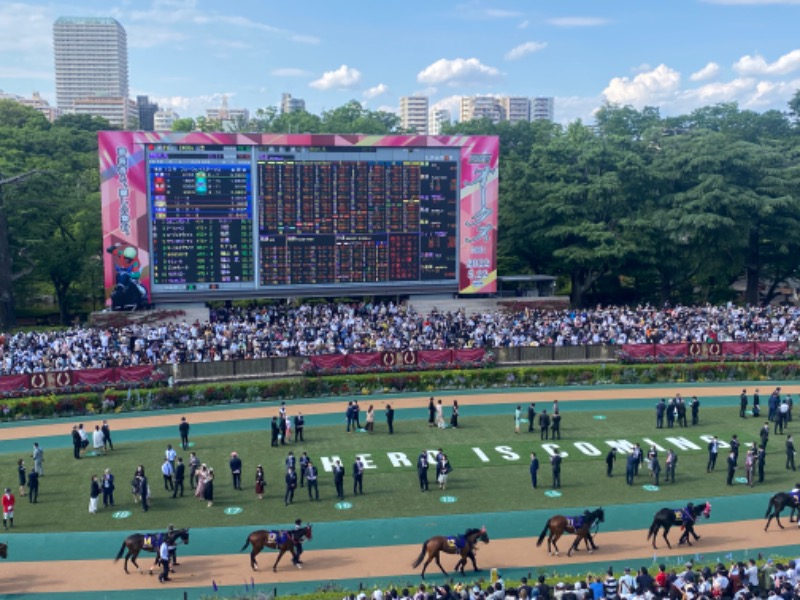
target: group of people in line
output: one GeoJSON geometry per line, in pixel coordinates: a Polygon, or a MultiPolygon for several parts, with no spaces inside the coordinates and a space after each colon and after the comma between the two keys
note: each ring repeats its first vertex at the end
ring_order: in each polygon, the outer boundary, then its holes
{"type": "Polygon", "coordinates": [[[613,345],[655,343],[751,341],[797,341],[800,337],[800,308],[788,306],[666,306],[658,308],[647,305],[634,307],[612,306],[589,309],[546,309],[498,310],[470,313],[463,309],[419,314],[408,304],[362,302],[294,305],[277,304],[211,309],[208,322],[159,324],[133,324],[121,328],[73,327],[63,331],[0,333],[0,375],[79,369],[265,358],[282,356],[481,347],[491,348],[543,346],[613,345]]]}

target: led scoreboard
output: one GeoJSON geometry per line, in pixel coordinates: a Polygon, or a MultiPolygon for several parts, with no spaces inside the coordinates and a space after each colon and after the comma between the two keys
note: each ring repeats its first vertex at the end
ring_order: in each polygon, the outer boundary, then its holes
{"type": "Polygon", "coordinates": [[[109,291],[131,276],[138,278],[154,302],[199,299],[342,294],[417,293],[437,291],[480,293],[493,292],[496,278],[497,178],[497,137],[356,136],[113,132],[100,132],[104,240],[106,247],[122,249],[106,256],[106,286],[109,291]]]}

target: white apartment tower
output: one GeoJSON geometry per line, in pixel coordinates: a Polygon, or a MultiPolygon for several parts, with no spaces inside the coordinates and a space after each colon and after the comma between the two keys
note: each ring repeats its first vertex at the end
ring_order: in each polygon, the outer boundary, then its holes
{"type": "Polygon", "coordinates": [[[545,120],[554,121],[554,97],[536,97],[531,99],[531,120],[545,120]]]}
{"type": "Polygon", "coordinates": [[[529,122],[531,119],[531,103],[529,98],[525,97],[501,97],[498,101],[504,112],[503,119],[513,124],[522,121],[529,122]]]}
{"type": "Polygon", "coordinates": [[[442,131],[442,125],[451,123],[451,112],[447,109],[432,107],[429,112],[428,127],[428,135],[441,135],[442,131]]]}
{"type": "Polygon", "coordinates": [[[469,97],[461,97],[460,116],[460,122],[466,122],[486,118],[496,124],[504,119],[505,112],[498,99],[492,96],[471,96],[469,97]]]}
{"type": "Polygon", "coordinates": [[[282,93],[280,112],[281,114],[306,111],[306,107],[305,100],[298,98],[293,98],[290,93],[282,93]]]}
{"type": "MultiPolygon", "coordinates": [[[[56,20],[53,27],[57,107],[64,112],[73,112],[77,101],[82,101],[85,107],[87,98],[117,98],[113,104],[115,124],[127,125],[127,113],[129,89],[127,39],[125,29],[114,18],[62,17],[56,20]],[[116,121],[121,115],[123,122],[116,121]]],[[[109,117],[98,112],[97,116],[109,117]]]]}
{"type": "Polygon", "coordinates": [[[425,135],[428,131],[428,121],[429,99],[425,96],[408,96],[400,98],[400,110],[401,126],[403,129],[425,135]]]}

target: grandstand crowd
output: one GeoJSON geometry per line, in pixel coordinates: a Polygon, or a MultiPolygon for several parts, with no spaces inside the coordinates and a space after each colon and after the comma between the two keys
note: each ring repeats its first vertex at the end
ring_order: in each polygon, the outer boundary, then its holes
{"type": "Polygon", "coordinates": [[[470,313],[465,310],[419,314],[409,306],[390,303],[288,304],[212,309],[208,322],[178,322],[156,325],[134,324],[119,328],[74,327],[61,331],[0,333],[0,375],[32,373],[45,371],[231,360],[323,354],[458,348],[545,346],[611,345],[655,343],[753,341],[798,341],[800,307],[790,306],[747,307],[733,306],[598,307],[594,309],[543,310],[531,308],[470,313]]]}

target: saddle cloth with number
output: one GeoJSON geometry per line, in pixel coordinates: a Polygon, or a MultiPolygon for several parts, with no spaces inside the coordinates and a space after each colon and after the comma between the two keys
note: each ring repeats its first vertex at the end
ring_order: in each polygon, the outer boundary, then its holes
{"type": "Polygon", "coordinates": [[[287,531],[273,531],[268,532],[267,539],[269,543],[284,544],[288,539],[288,535],[287,531]]]}
{"type": "Polygon", "coordinates": [[[465,544],[465,539],[463,535],[459,535],[457,536],[450,536],[446,538],[448,547],[453,548],[460,550],[460,549],[464,548],[465,544]]]}
{"type": "Polygon", "coordinates": [[[568,526],[576,530],[582,528],[585,523],[585,517],[581,515],[582,516],[576,516],[566,517],[568,526]]]}

